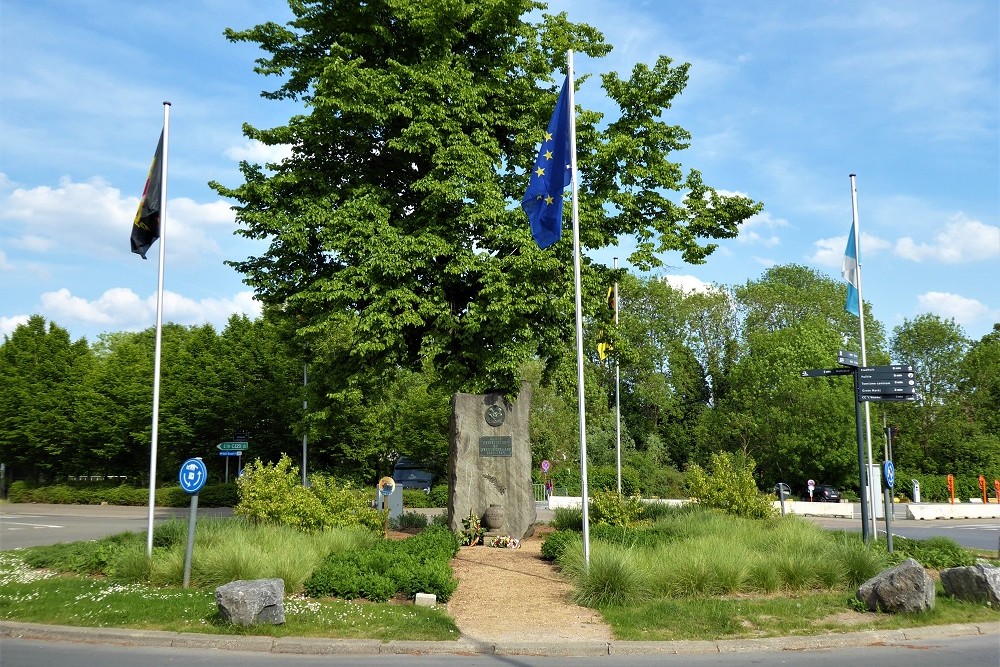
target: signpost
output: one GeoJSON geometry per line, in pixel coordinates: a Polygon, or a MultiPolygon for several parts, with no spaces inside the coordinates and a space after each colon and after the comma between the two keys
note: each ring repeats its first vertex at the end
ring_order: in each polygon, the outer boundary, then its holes
{"type": "Polygon", "coordinates": [[[183,490],[191,495],[187,541],[183,574],[183,587],[187,589],[189,585],[194,541],[198,496],[198,492],[204,485],[207,480],[207,469],[201,458],[190,458],[183,463],[180,469],[179,478],[180,485],[183,490]]]}
{"type": "MultiPolygon", "coordinates": [[[[243,451],[247,451],[249,445],[246,434],[242,432],[237,432],[234,436],[233,440],[219,443],[216,448],[219,450],[219,456],[226,457],[234,456],[238,457],[242,456],[243,451]]],[[[225,475],[224,481],[228,484],[228,458],[226,458],[225,475]]],[[[237,475],[239,475],[241,458],[237,462],[237,475]]]]}
{"type": "Polygon", "coordinates": [[[813,479],[809,479],[807,483],[808,492],[809,492],[811,503],[813,500],[813,494],[815,487],[815,482],[813,479]]]}
{"type": "Polygon", "coordinates": [[[884,490],[885,514],[885,519],[887,543],[887,548],[889,553],[893,553],[893,539],[891,529],[892,499],[895,476],[894,465],[891,460],[886,460],[883,464],[883,478],[886,485],[884,490]]]}
{"type": "MultiPolygon", "coordinates": [[[[869,492],[869,480],[873,488],[877,482],[878,476],[873,463],[866,465],[862,425],[861,406],[873,401],[913,402],[919,398],[914,364],[896,364],[881,366],[862,366],[857,353],[839,349],[836,362],[842,367],[825,369],[808,369],[800,371],[800,376],[804,378],[852,375],[855,393],[856,433],[858,447],[859,475],[861,494],[862,533],[864,542],[868,543],[875,528],[873,517],[869,526],[870,514],[877,514],[874,498],[878,493],[873,490],[869,492]]],[[[891,549],[891,534],[887,528],[892,505],[886,505],[887,537],[891,549]]],[[[808,487],[811,501],[815,486],[814,481],[809,479],[808,487]]],[[[886,499],[894,482],[887,479],[886,499]]],[[[892,471],[891,460],[885,462],[892,471]]]]}

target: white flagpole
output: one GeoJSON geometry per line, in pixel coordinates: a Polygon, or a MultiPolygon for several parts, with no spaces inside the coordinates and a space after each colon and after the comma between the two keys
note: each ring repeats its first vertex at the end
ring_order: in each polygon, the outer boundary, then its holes
{"type": "MultiPolygon", "coordinates": [[[[860,235],[857,204],[856,175],[850,173],[852,200],[853,232],[855,236],[854,240],[858,297],[860,331],[861,361],[862,367],[867,367],[862,282],[860,240],[860,235]]],[[[870,416],[869,402],[865,400],[864,405],[867,452],[867,460],[864,465],[866,473],[864,483],[867,488],[868,515],[873,539],[877,539],[877,525],[875,513],[874,485],[871,480],[872,472],[872,454],[870,416]]]]}
{"type": "Polygon", "coordinates": [[[167,216],[167,189],[170,101],[164,101],[163,146],[161,170],[159,224],[159,257],[155,340],[153,399],[150,462],[150,476],[147,536],[147,556],[152,557],[155,501],[158,436],[158,419],[161,364],[162,314],[163,297],[165,232],[167,216]]]}
{"type": "Polygon", "coordinates": [[[585,411],[584,370],[581,283],[581,259],[579,229],[578,191],[575,120],[573,53],[570,49],[567,54],[568,74],[568,112],[570,116],[570,123],[572,206],[576,323],[577,377],[578,381],[578,416],[579,420],[583,543],[585,565],[589,566],[589,536],[587,462],[585,411]]]}
{"type": "MultiPolygon", "coordinates": [[[[617,491],[619,495],[622,493],[621,470],[621,441],[620,398],[620,371],[619,358],[617,352],[615,354],[615,403],[616,425],[616,452],[617,474],[617,491]]],[[[618,283],[616,279],[613,288],[614,310],[614,323],[617,329],[619,322],[619,306],[618,283]]],[[[618,258],[614,257],[614,268],[617,273],[618,265],[618,258]]]]}

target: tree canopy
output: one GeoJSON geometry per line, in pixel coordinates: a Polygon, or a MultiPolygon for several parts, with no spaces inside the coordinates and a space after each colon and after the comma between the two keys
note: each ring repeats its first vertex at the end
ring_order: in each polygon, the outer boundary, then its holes
{"type": "MultiPolygon", "coordinates": [[[[268,145],[290,145],[291,157],[275,165],[240,164],[245,183],[234,187],[211,184],[221,194],[235,200],[239,233],[270,244],[264,254],[233,263],[262,301],[290,318],[301,343],[347,387],[397,367],[418,370],[429,361],[450,389],[517,391],[524,362],[538,357],[553,369],[573,334],[572,245],[569,234],[545,252],[535,246],[519,202],[537,146],[556,100],[556,71],[565,71],[569,49],[600,59],[612,50],[595,28],[542,12],[546,5],[528,0],[375,0],[363,3],[331,0],[295,0],[289,3],[296,18],[284,26],[273,23],[225,32],[230,41],[256,43],[268,55],[257,60],[256,72],[282,81],[263,97],[301,102],[303,111],[278,128],[243,127],[246,136],[268,145]]],[[[745,196],[726,196],[705,184],[698,170],[685,170],[670,155],[688,146],[689,132],[662,119],[687,82],[688,66],[660,56],[653,65],[637,64],[628,76],[601,75],[603,93],[620,111],[615,119],[584,108],[600,95],[587,75],[579,77],[576,115],[581,246],[584,250],[612,246],[622,234],[638,239],[630,262],[643,269],[659,265],[658,253],[677,250],[687,262],[701,263],[716,247],[703,240],[736,237],[739,225],[762,207],[745,196]]],[[[584,260],[584,308],[593,311],[610,281],[607,269],[584,260]]]]}

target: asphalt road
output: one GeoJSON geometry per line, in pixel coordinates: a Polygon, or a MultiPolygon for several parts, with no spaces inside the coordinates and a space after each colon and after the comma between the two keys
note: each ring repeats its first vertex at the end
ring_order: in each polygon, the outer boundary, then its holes
{"type": "MultiPolygon", "coordinates": [[[[97,539],[124,532],[144,533],[148,525],[148,507],[39,504],[6,504],[0,505],[0,550],[97,539]]],[[[155,508],[153,521],[158,522],[174,518],[187,520],[190,508],[155,508]]],[[[198,508],[198,517],[211,516],[232,516],[231,508],[198,508]]]]}
{"type": "Polygon", "coordinates": [[[210,665],[217,667],[310,667],[321,665],[336,667],[568,667],[728,667],[752,665],[786,665],[790,667],[840,667],[844,665],[870,665],[880,667],[938,667],[956,665],[963,667],[997,667],[1000,656],[1000,637],[980,635],[968,637],[940,637],[907,641],[896,644],[879,644],[819,650],[769,650],[749,652],[624,655],[608,655],[588,657],[569,657],[526,655],[298,655],[168,647],[129,646],[9,639],[0,644],[0,663],[5,667],[152,667],[210,665]]]}

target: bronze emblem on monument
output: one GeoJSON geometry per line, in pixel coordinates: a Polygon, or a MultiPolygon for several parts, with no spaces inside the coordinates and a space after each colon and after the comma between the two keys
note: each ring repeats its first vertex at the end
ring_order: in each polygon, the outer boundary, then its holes
{"type": "Polygon", "coordinates": [[[490,405],[485,412],[485,420],[490,426],[495,427],[502,425],[504,422],[505,416],[505,412],[503,407],[499,405],[490,405]]]}

